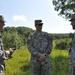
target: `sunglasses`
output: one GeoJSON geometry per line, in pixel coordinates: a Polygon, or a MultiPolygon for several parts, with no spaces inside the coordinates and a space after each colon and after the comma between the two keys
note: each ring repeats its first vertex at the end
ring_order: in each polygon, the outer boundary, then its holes
{"type": "Polygon", "coordinates": [[[1,23],[5,23],[2,21],[0,21],[1,23]]]}
{"type": "Polygon", "coordinates": [[[38,26],[42,26],[44,24],[38,24],[38,26]]]}
{"type": "Polygon", "coordinates": [[[5,22],[1,21],[0,21],[4,26],[5,24],[5,22]]]}

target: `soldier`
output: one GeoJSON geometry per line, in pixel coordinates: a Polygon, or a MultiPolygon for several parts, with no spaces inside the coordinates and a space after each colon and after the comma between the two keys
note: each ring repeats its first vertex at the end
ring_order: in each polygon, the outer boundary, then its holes
{"type": "MultiPolygon", "coordinates": [[[[0,34],[0,75],[4,75],[5,67],[4,59],[5,60],[9,58],[11,58],[11,56],[13,52],[12,48],[9,48],[6,52],[3,47],[2,36],[0,34]]],[[[2,30],[4,25],[5,25],[5,21],[3,16],[1,14],[0,16],[0,32],[2,30]]]]}
{"type": "MultiPolygon", "coordinates": [[[[70,65],[71,63],[70,70],[70,75],[75,75],[75,32],[74,34],[71,47],[69,51],[70,57],[70,65]]],[[[71,24],[74,31],[75,29],[75,15],[74,13],[69,21],[71,22],[71,24]]]]}
{"type": "Polygon", "coordinates": [[[31,34],[29,35],[27,43],[29,51],[30,51],[31,55],[31,63],[32,71],[33,75],[50,75],[50,59],[49,54],[51,53],[52,49],[52,39],[50,35],[46,32],[44,32],[42,31],[42,27],[43,25],[42,20],[35,20],[35,25],[36,31],[35,31],[31,34]]]}

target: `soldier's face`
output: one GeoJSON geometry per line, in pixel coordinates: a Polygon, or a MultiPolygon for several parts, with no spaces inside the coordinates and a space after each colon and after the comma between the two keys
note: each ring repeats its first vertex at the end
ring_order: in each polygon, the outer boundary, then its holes
{"type": "Polygon", "coordinates": [[[75,29],[75,19],[71,21],[72,28],[75,29]]]}
{"type": "Polygon", "coordinates": [[[6,24],[4,22],[0,22],[0,30],[2,30],[4,25],[6,24]]]}
{"type": "Polygon", "coordinates": [[[36,29],[36,31],[41,31],[42,30],[42,26],[44,25],[40,24],[39,25],[35,25],[36,29]]]}

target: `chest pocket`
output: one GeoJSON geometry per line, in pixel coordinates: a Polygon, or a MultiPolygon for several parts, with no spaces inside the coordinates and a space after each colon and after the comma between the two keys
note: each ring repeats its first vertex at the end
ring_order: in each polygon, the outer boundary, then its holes
{"type": "Polygon", "coordinates": [[[39,47],[43,48],[47,47],[48,43],[48,40],[46,36],[42,34],[43,35],[38,35],[34,37],[33,38],[33,43],[34,47],[40,48],[39,47]]]}

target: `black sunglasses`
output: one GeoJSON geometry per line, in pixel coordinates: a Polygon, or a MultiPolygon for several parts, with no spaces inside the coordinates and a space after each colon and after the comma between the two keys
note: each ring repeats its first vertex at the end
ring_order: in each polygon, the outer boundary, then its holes
{"type": "Polygon", "coordinates": [[[2,21],[0,21],[1,23],[5,23],[2,21]]]}
{"type": "Polygon", "coordinates": [[[44,24],[38,24],[38,26],[42,26],[44,24]]]}

